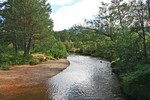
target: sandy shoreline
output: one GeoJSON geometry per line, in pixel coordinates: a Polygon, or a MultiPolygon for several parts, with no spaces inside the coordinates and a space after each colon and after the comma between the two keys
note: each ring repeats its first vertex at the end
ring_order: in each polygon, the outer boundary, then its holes
{"type": "Polygon", "coordinates": [[[53,61],[50,60],[50,61],[43,62],[42,64],[34,65],[24,65],[14,66],[9,69],[11,70],[5,71],[0,70],[0,100],[37,100],[48,100],[47,97],[46,93],[47,89],[45,85],[46,81],[53,76],[57,74],[63,70],[67,67],[69,66],[69,61],[65,60],[61,60],[53,61]]]}

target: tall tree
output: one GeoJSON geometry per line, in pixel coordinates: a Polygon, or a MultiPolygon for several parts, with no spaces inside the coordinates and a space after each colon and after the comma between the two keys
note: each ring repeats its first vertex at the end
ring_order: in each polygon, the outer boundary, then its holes
{"type": "MultiPolygon", "coordinates": [[[[102,3],[102,5],[99,9],[98,15],[96,16],[94,20],[90,21],[91,28],[97,30],[104,35],[108,37],[112,40],[125,37],[126,33],[127,33],[132,29],[131,35],[133,31],[134,32],[138,34],[141,39],[139,42],[140,45],[142,41],[142,45],[143,57],[147,57],[148,53],[147,51],[146,36],[146,34],[147,36],[146,31],[147,33],[145,24],[147,21],[149,13],[148,15],[148,13],[146,4],[141,0],[137,1],[139,2],[134,2],[128,3],[124,1],[126,0],[111,0],[111,3],[102,3]]],[[[141,48],[139,48],[139,51],[141,51],[141,48]]]]}
{"type": "Polygon", "coordinates": [[[103,6],[99,7],[99,12],[98,13],[95,17],[95,19],[90,21],[86,21],[86,22],[88,26],[89,27],[91,28],[89,29],[93,29],[98,32],[101,33],[101,34],[106,36],[112,39],[113,32],[112,31],[114,23],[113,24],[113,19],[110,15],[109,8],[110,4],[108,3],[101,2],[101,5],[103,6]]]}
{"type": "Polygon", "coordinates": [[[52,20],[50,19],[51,7],[49,3],[48,5],[46,0],[8,0],[8,4],[10,5],[10,8],[5,11],[4,16],[6,20],[4,21],[5,27],[5,32],[9,33],[10,37],[11,35],[11,40],[16,50],[16,54],[18,52],[19,46],[21,46],[24,52],[24,56],[28,56],[30,53],[31,46],[32,46],[34,42],[38,39],[42,39],[47,37],[51,31],[52,29],[52,20]]]}
{"type": "Polygon", "coordinates": [[[150,21],[150,0],[147,0],[148,11],[149,19],[150,21]]]}
{"type": "Polygon", "coordinates": [[[147,9],[147,7],[145,3],[143,3],[143,0],[139,0],[137,3],[133,3],[129,6],[131,6],[131,15],[133,18],[132,24],[133,22],[132,27],[134,27],[134,31],[138,33],[139,36],[142,40],[143,49],[143,53],[144,57],[147,57],[148,55],[147,49],[146,38],[146,27],[145,23],[146,23],[149,16],[147,9]]]}

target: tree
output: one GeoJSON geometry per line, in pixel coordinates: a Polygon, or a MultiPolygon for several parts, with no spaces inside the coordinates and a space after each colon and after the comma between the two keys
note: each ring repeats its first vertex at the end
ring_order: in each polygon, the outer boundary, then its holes
{"type": "Polygon", "coordinates": [[[120,31],[122,32],[120,33],[126,33],[123,31],[125,31],[124,27],[126,28],[128,26],[129,22],[127,21],[128,15],[129,7],[126,2],[125,2],[122,0],[112,0],[111,3],[107,3],[101,2],[101,6],[99,7],[99,11],[97,15],[96,15],[94,20],[90,21],[90,26],[91,28],[96,30],[100,32],[102,34],[108,37],[112,40],[114,39],[114,35],[116,34],[115,28],[116,29],[120,31]]]}
{"type": "Polygon", "coordinates": [[[103,35],[104,35],[110,38],[111,40],[113,36],[113,31],[112,31],[114,23],[113,22],[113,18],[111,17],[109,12],[108,12],[110,4],[108,3],[101,2],[102,6],[100,8],[99,6],[99,11],[97,15],[96,15],[94,20],[88,21],[86,21],[86,23],[89,28],[90,29],[94,30],[102,34],[103,35]]]}
{"type": "Polygon", "coordinates": [[[145,24],[147,21],[148,18],[149,20],[149,16],[148,16],[146,4],[143,3],[143,1],[139,1],[138,3],[133,3],[129,6],[131,6],[131,16],[133,17],[133,21],[132,24],[133,22],[132,28],[134,28],[134,31],[138,33],[139,37],[141,37],[143,44],[142,42],[143,48],[143,56],[146,57],[148,56],[147,50],[146,39],[146,28],[145,24]]]}
{"type": "Polygon", "coordinates": [[[150,21],[150,0],[147,0],[148,11],[149,19],[150,21]]]}
{"type": "MultiPolygon", "coordinates": [[[[129,3],[125,2],[125,0],[111,0],[111,3],[102,3],[101,7],[99,7],[99,11],[94,20],[88,22],[90,23],[89,28],[93,29],[97,31],[103,35],[107,37],[108,37],[115,42],[116,41],[118,41],[118,39],[124,39],[125,35],[129,35],[128,33],[129,31],[131,35],[129,36],[132,36],[133,32],[137,33],[139,36],[140,40],[138,43],[142,45],[142,50],[140,47],[139,50],[143,52],[143,57],[147,57],[148,55],[146,40],[146,38],[148,31],[146,28],[149,29],[149,28],[145,26],[145,24],[149,18],[149,11],[147,11],[147,6],[142,0],[137,2],[138,3],[133,2],[129,3]]],[[[148,5],[148,10],[149,8],[149,3],[148,5]]]]}
{"type": "Polygon", "coordinates": [[[55,32],[54,33],[55,38],[62,41],[63,42],[64,42],[69,39],[69,32],[66,30],[61,30],[63,31],[55,32]]]}
{"type": "Polygon", "coordinates": [[[7,34],[8,32],[17,54],[18,50],[19,49],[23,49],[24,53],[24,56],[28,56],[30,54],[30,50],[32,46],[37,39],[43,39],[47,37],[51,31],[52,29],[52,21],[50,18],[51,8],[50,4],[48,4],[47,5],[46,0],[8,0],[8,2],[7,2],[10,6],[10,8],[6,10],[5,10],[4,14],[3,14],[6,20],[4,21],[5,31],[7,34]]]}

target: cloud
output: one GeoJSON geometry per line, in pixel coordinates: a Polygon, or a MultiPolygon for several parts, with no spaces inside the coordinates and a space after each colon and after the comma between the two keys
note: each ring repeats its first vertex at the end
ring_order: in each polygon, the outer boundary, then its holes
{"type": "Polygon", "coordinates": [[[8,1],[6,0],[0,0],[0,4],[1,3],[5,1],[8,1]]]}
{"type": "Polygon", "coordinates": [[[101,3],[100,0],[80,0],[82,1],[78,2],[75,4],[71,6],[62,6],[56,13],[52,13],[52,15],[51,16],[54,22],[54,30],[57,31],[70,28],[72,26],[75,24],[82,24],[84,21],[84,19],[92,19],[98,12],[100,4],[101,3]]]}
{"type": "Polygon", "coordinates": [[[48,0],[48,2],[52,5],[63,5],[72,3],[73,0],[48,0]]]}

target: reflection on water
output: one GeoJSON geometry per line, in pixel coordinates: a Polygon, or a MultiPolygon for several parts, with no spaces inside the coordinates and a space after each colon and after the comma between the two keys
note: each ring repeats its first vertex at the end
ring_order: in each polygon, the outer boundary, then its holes
{"type": "MultiPolygon", "coordinates": [[[[67,58],[70,62],[71,63],[69,67],[62,72],[57,75],[53,77],[48,80],[48,86],[49,98],[53,100],[116,100],[112,91],[112,84],[113,82],[112,73],[109,62],[97,60],[98,59],[86,56],[71,55],[67,58]]],[[[121,99],[116,99],[119,100],[123,100],[121,99]]]]}

